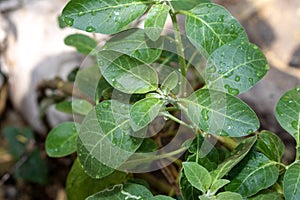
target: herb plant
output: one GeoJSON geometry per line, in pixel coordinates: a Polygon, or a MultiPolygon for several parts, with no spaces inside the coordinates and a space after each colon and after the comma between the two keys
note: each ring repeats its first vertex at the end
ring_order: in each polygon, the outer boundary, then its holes
{"type": "Polygon", "coordinates": [[[257,46],[249,42],[246,32],[236,19],[223,7],[204,0],[171,1],[167,0],[71,0],[65,7],[60,18],[61,26],[66,25],[88,32],[106,34],[112,36],[103,45],[96,47],[99,41],[86,35],[76,34],[68,36],[65,40],[65,44],[76,47],[79,52],[87,55],[96,62],[91,67],[79,69],[75,79],[72,100],[66,100],[57,104],[56,108],[60,111],[73,114],[75,122],[65,122],[52,129],[46,140],[46,151],[50,157],[62,157],[77,152],[77,157],[67,179],[66,191],[69,199],[155,199],[159,200],[170,199],[203,200],[222,199],[239,200],[277,199],[296,200],[300,198],[300,86],[289,91],[279,100],[276,109],[276,117],[283,128],[294,136],[297,143],[295,162],[286,164],[281,162],[284,151],[284,145],[280,138],[268,131],[258,131],[260,124],[255,112],[236,96],[252,88],[267,73],[269,66],[263,53],[257,46]],[[164,28],[168,17],[172,19],[173,29],[169,30],[164,28]],[[179,25],[178,18],[185,18],[184,28],[179,25]],[[153,171],[166,177],[158,179],[153,175],[153,171]],[[144,28],[136,28],[144,21],[144,28]]]}

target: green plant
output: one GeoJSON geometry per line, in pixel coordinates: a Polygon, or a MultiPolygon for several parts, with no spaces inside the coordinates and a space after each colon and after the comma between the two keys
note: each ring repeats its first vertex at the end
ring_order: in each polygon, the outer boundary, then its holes
{"type": "MultiPolygon", "coordinates": [[[[281,162],[284,151],[284,144],[276,135],[268,131],[257,132],[260,123],[254,111],[236,96],[254,86],[267,72],[269,68],[266,58],[258,47],[248,41],[245,31],[235,18],[224,8],[208,1],[191,0],[187,1],[105,0],[72,0],[65,7],[59,22],[78,29],[93,33],[114,34],[101,48],[97,48],[96,40],[85,35],[75,34],[67,37],[64,43],[75,47],[80,52],[88,55],[97,62],[93,66],[79,70],[74,80],[73,101],[64,101],[56,105],[57,110],[74,114],[75,122],[65,122],[54,128],[49,134],[46,141],[46,150],[50,157],[61,157],[77,152],[78,158],[74,163],[67,180],[67,194],[69,199],[174,199],[167,196],[153,196],[149,189],[160,192],[179,199],[232,199],[280,199],[295,200],[300,198],[300,164],[299,160],[300,132],[300,87],[287,92],[280,100],[276,108],[276,116],[282,127],[295,137],[297,142],[295,162],[286,165],[281,162]],[[161,36],[167,16],[171,17],[174,29],[166,35],[161,36]],[[147,12],[143,29],[131,28],[132,22],[139,23],[141,15],[147,12]],[[178,23],[178,15],[185,15],[185,35],[180,29],[178,23]],[[159,180],[149,172],[159,169],[166,179],[159,180]]],[[[66,82],[61,82],[60,90],[66,82]]]]}

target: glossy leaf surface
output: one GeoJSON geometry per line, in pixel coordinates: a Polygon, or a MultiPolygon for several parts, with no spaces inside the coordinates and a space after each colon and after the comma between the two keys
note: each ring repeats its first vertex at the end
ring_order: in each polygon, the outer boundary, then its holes
{"type": "Polygon", "coordinates": [[[113,34],[118,32],[125,28],[127,25],[142,15],[146,11],[147,7],[145,1],[139,0],[113,0],[115,1],[107,0],[92,0],[88,1],[84,0],[71,0],[64,8],[62,13],[63,19],[66,24],[75,28],[89,32],[94,32],[106,34],[113,34]]]}

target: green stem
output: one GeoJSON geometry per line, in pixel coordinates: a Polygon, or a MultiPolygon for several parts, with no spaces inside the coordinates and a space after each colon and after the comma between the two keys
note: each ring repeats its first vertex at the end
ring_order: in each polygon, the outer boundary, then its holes
{"type": "Polygon", "coordinates": [[[181,69],[181,73],[183,77],[186,77],[186,64],[184,56],[184,50],[182,42],[181,36],[177,19],[175,13],[171,12],[171,17],[174,28],[174,33],[177,46],[177,51],[179,58],[180,65],[181,69]]]}
{"type": "Polygon", "coordinates": [[[194,129],[194,127],[177,118],[170,114],[165,112],[161,112],[161,116],[162,115],[169,118],[170,119],[176,122],[189,128],[194,129]]]}

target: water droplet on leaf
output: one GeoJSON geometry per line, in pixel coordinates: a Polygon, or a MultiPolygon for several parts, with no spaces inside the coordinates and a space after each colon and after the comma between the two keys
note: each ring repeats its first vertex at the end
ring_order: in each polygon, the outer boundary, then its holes
{"type": "Polygon", "coordinates": [[[240,77],[238,76],[236,76],[235,79],[236,82],[239,82],[240,81],[240,77]]]}
{"type": "Polygon", "coordinates": [[[215,73],[216,71],[216,67],[213,65],[207,69],[207,72],[210,73],[215,73]]]}
{"type": "Polygon", "coordinates": [[[96,10],[92,10],[91,13],[92,16],[95,16],[96,14],[96,10]]]}
{"type": "Polygon", "coordinates": [[[251,86],[255,85],[254,84],[254,82],[253,78],[248,78],[249,81],[251,86]]]}
{"type": "Polygon", "coordinates": [[[251,129],[250,128],[247,132],[247,134],[249,134],[253,133],[253,130],[251,129]]]}
{"type": "Polygon", "coordinates": [[[64,21],[68,26],[72,26],[74,22],[74,19],[69,17],[65,17],[64,20],[64,21]]]}
{"type": "Polygon", "coordinates": [[[239,90],[234,88],[229,88],[228,91],[231,95],[235,95],[239,94],[239,90]]]}
{"type": "Polygon", "coordinates": [[[207,4],[207,7],[210,8],[212,7],[212,4],[207,4]]]}
{"type": "Polygon", "coordinates": [[[109,102],[103,102],[102,105],[103,108],[108,108],[109,106],[109,102]]]}
{"type": "Polygon", "coordinates": [[[298,130],[299,128],[298,122],[297,121],[293,121],[291,124],[294,129],[298,130]]]}
{"type": "Polygon", "coordinates": [[[88,32],[92,32],[96,30],[95,27],[91,26],[87,26],[89,27],[86,27],[86,31],[88,32]]]}

